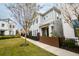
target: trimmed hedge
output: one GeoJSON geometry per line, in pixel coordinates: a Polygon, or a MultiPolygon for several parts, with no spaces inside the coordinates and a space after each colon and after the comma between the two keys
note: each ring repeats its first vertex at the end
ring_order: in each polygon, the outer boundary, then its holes
{"type": "Polygon", "coordinates": [[[20,38],[20,36],[18,35],[14,36],[0,36],[0,40],[3,39],[7,39],[16,38],[20,38]]]}
{"type": "Polygon", "coordinates": [[[27,38],[29,38],[33,40],[39,41],[39,38],[36,36],[27,36],[27,38]]]}

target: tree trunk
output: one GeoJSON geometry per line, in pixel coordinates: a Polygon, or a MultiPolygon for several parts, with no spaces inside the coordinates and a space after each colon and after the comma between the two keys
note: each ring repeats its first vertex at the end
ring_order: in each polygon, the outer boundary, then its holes
{"type": "Polygon", "coordinates": [[[28,44],[26,37],[26,32],[25,34],[25,45],[29,45],[28,44]]]}
{"type": "Polygon", "coordinates": [[[26,43],[26,32],[25,34],[25,45],[26,43]]]}

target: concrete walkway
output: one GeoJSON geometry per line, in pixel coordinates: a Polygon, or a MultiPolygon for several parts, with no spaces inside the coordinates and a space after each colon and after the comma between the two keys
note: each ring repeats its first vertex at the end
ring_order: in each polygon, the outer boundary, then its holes
{"type": "MultiPolygon", "coordinates": [[[[52,53],[59,56],[79,56],[79,54],[72,52],[69,51],[64,49],[59,48],[45,44],[41,42],[32,40],[27,38],[27,42],[28,41],[36,45],[37,46],[41,47],[39,48],[43,48],[43,49],[52,53]]],[[[40,53],[41,53],[41,52],[40,51],[40,53]]]]}

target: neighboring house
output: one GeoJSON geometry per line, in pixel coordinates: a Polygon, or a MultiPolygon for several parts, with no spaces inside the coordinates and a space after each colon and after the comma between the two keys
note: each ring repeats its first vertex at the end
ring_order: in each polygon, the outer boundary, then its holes
{"type": "Polygon", "coordinates": [[[9,19],[0,19],[0,36],[3,35],[16,35],[16,25],[15,27],[16,23],[15,22],[9,19]]]}
{"type": "Polygon", "coordinates": [[[30,28],[31,33],[32,31],[32,36],[37,36],[37,33],[40,33],[40,36],[46,36],[51,37],[53,34],[56,35],[54,34],[55,32],[56,33],[57,36],[61,37],[63,36],[63,32],[61,20],[61,12],[56,8],[54,7],[52,8],[43,14],[38,13],[38,15],[33,19],[32,24],[30,28]],[[51,33],[53,32],[54,32],[54,33],[51,33]]]}
{"type": "Polygon", "coordinates": [[[73,39],[77,39],[79,38],[75,36],[75,32],[73,27],[69,24],[66,22],[65,21],[64,17],[63,17],[61,12],[63,12],[58,9],[59,8],[54,7],[50,9],[46,12],[42,14],[41,13],[37,13],[37,16],[34,18],[33,19],[30,29],[30,34],[31,32],[32,36],[37,36],[37,33],[40,33],[40,36],[46,36],[50,37],[54,35],[55,36],[69,38],[73,39]]]}
{"type": "Polygon", "coordinates": [[[33,36],[37,36],[37,33],[39,33],[39,31],[40,19],[42,19],[40,14],[37,15],[37,16],[33,18],[30,29],[29,30],[31,35],[33,36]]]}

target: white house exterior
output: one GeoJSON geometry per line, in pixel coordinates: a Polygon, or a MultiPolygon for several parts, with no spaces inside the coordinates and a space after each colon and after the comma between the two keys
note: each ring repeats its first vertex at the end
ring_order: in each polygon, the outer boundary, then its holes
{"type": "Polygon", "coordinates": [[[42,37],[43,33],[46,37],[47,36],[51,37],[53,35],[61,37],[63,36],[62,26],[61,19],[61,12],[56,8],[54,7],[49,10],[44,14],[43,13],[43,18],[40,23],[40,33],[42,37]],[[48,33],[47,34],[47,32],[48,32],[48,33]],[[53,32],[53,33],[52,34],[52,32],[53,32]]]}
{"type": "Polygon", "coordinates": [[[43,14],[38,13],[38,15],[33,19],[32,24],[30,28],[30,31],[32,31],[32,36],[37,36],[37,33],[40,33],[40,36],[47,36],[51,37],[52,36],[52,32],[56,32],[56,35],[57,33],[59,37],[62,37],[63,36],[63,32],[62,29],[63,31],[62,27],[61,18],[61,12],[56,8],[54,7],[52,8],[43,14]]]}
{"type": "Polygon", "coordinates": [[[13,20],[7,19],[0,19],[0,36],[3,35],[16,35],[16,27],[15,24],[16,26],[15,22],[11,21],[13,20]]]}
{"type": "Polygon", "coordinates": [[[40,33],[40,36],[44,36],[42,35],[51,37],[53,35],[50,33],[55,32],[52,34],[54,34],[60,37],[70,38],[73,39],[71,38],[76,39],[78,39],[78,37],[75,37],[75,35],[74,28],[72,27],[66,22],[65,21],[64,17],[63,17],[61,12],[63,12],[58,9],[54,7],[52,8],[43,14],[40,13],[39,12],[35,18],[34,17],[30,28],[30,30],[32,34],[32,36],[37,36],[37,33],[40,33]]]}

